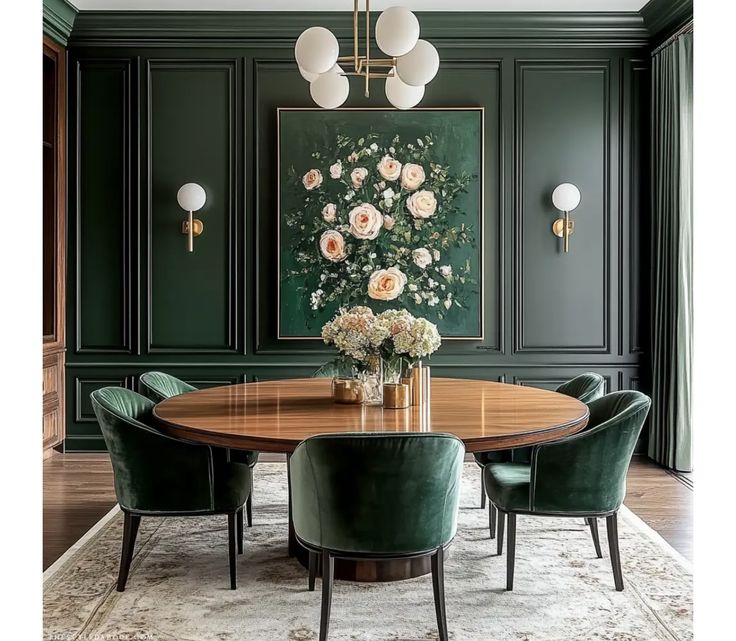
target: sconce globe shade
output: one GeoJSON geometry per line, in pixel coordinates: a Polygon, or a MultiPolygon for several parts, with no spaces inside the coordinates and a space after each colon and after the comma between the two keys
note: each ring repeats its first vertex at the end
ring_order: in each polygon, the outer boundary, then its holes
{"type": "Polygon", "coordinates": [[[576,208],[580,202],[581,196],[579,189],[574,185],[570,183],[562,183],[555,188],[552,194],[552,200],[554,205],[558,210],[570,212],[576,208]]]}
{"type": "Polygon", "coordinates": [[[206,192],[201,186],[195,183],[186,183],[177,191],[177,200],[180,207],[186,211],[198,211],[203,207],[206,201],[206,192]]]}
{"type": "Polygon", "coordinates": [[[315,81],[310,84],[310,94],[315,103],[321,107],[327,109],[335,109],[345,102],[349,94],[349,82],[347,77],[343,76],[336,72],[322,73],[315,81]]]}
{"type": "Polygon", "coordinates": [[[301,33],[295,44],[295,58],[300,68],[309,73],[316,74],[321,74],[330,70],[335,64],[339,55],[339,44],[333,33],[324,27],[310,27],[301,33]]]}
{"type": "Polygon", "coordinates": [[[403,110],[411,109],[421,101],[425,92],[425,86],[415,87],[405,83],[396,75],[388,77],[385,82],[385,91],[386,97],[391,104],[398,109],[403,110]]]}
{"type": "Polygon", "coordinates": [[[406,54],[397,58],[396,70],[401,79],[405,83],[412,86],[422,86],[427,84],[434,78],[438,71],[439,67],[439,54],[433,45],[427,41],[419,39],[413,49],[406,54]]]}
{"type": "Polygon", "coordinates": [[[387,9],[380,14],[377,20],[375,28],[375,36],[378,47],[387,55],[396,57],[405,55],[414,48],[418,40],[420,32],[419,21],[413,13],[404,7],[395,6],[387,9]]]}

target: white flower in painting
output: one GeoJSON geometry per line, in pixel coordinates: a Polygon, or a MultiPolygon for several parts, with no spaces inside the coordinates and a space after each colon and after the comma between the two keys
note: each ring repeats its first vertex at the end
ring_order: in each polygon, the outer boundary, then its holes
{"type": "Polygon", "coordinates": [[[412,258],[415,264],[421,269],[425,269],[432,261],[432,257],[429,251],[425,248],[419,248],[412,251],[412,258]]]}
{"type": "Polygon", "coordinates": [[[451,308],[452,304],[452,300],[448,297],[448,298],[444,300],[443,304],[446,310],[448,310],[451,308]]]}
{"type": "Polygon", "coordinates": [[[310,305],[313,310],[317,310],[322,305],[324,293],[323,289],[318,289],[310,295],[310,305]]]}
{"type": "Polygon", "coordinates": [[[449,265],[444,265],[439,268],[439,270],[440,274],[446,278],[448,278],[452,276],[452,267],[449,265]]]}
{"type": "Polygon", "coordinates": [[[374,152],[378,151],[378,146],[375,142],[370,145],[370,149],[374,152]]]}
{"type": "Polygon", "coordinates": [[[412,163],[406,163],[403,167],[401,174],[401,185],[406,189],[412,191],[418,188],[426,179],[425,172],[422,166],[412,163]]]}
{"type": "Polygon", "coordinates": [[[306,189],[309,190],[315,189],[321,185],[323,181],[322,173],[317,169],[311,169],[303,176],[302,181],[303,184],[306,189]]]}
{"type": "Polygon", "coordinates": [[[429,297],[427,302],[429,306],[433,307],[436,306],[439,301],[439,299],[434,293],[429,297]]]}
{"type": "Polygon", "coordinates": [[[353,191],[349,191],[345,194],[344,199],[347,201],[351,201],[355,194],[353,191]]]}
{"type": "Polygon", "coordinates": [[[395,195],[395,193],[392,188],[387,188],[382,194],[383,198],[388,200],[392,199],[395,195]]]}
{"type": "Polygon", "coordinates": [[[389,215],[384,215],[383,220],[383,225],[386,230],[392,230],[395,224],[395,221],[393,217],[389,215]]]}
{"type": "Polygon", "coordinates": [[[416,284],[412,283],[408,285],[408,288],[410,292],[415,292],[418,290],[418,286],[416,284]]]}
{"type": "Polygon", "coordinates": [[[357,152],[353,151],[348,157],[348,161],[352,163],[353,162],[357,162],[357,161],[359,158],[359,156],[357,152]]]}
{"type": "Polygon", "coordinates": [[[333,164],[329,167],[330,176],[334,179],[340,179],[342,172],[342,165],[340,161],[338,161],[333,164]]]}
{"type": "Polygon", "coordinates": [[[396,153],[395,152],[395,148],[392,146],[390,147],[389,148],[389,152],[392,154],[396,153]]]}
{"type": "Polygon", "coordinates": [[[410,195],[406,204],[407,208],[414,218],[423,219],[430,217],[436,212],[437,203],[433,191],[423,190],[410,195]]]}
{"type": "Polygon", "coordinates": [[[368,174],[368,169],[361,167],[352,170],[351,175],[351,181],[352,185],[356,190],[362,187],[364,181],[368,174]]]}
{"type": "Polygon", "coordinates": [[[414,300],[416,304],[421,304],[422,302],[422,297],[418,294],[414,294],[414,300]]]}
{"type": "Polygon", "coordinates": [[[379,173],[385,180],[395,181],[400,177],[402,166],[400,162],[388,155],[386,155],[378,162],[377,167],[379,173]]]}
{"type": "Polygon", "coordinates": [[[418,145],[421,147],[425,146],[424,145],[424,143],[422,139],[418,138],[417,141],[418,145]]]}
{"type": "Polygon", "coordinates": [[[345,249],[345,242],[341,233],[335,230],[327,230],[322,235],[320,239],[320,249],[323,256],[328,260],[335,263],[343,261],[347,256],[345,249]]]}
{"type": "Polygon", "coordinates": [[[348,215],[350,226],[349,232],[356,238],[371,240],[375,239],[378,235],[384,222],[382,214],[372,205],[368,203],[362,203],[351,210],[348,215]]]}
{"type": "Polygon", "coordinates": [[[430,278],[429,278],[427,282],[428,286],[432,289],[433,289],[437,286],[437,282],[434,279],[430,278]]]}
{"type": "Polygon", "coordinates": [[[334,222],[336,217],[336,206],[332,203],[328,203],[322,210],[322,216],[325,221],[329,223],[334,222]]]}
{"type": "Polygon", "coordinates": [[[368,294],[370,298],[377,300],[393,300],[399,297],[403,291],[407,281],[405,274],[395,267],[377,270],[371,274],[368,284],[368,294]]]}
{"type": "Polygon", "coordinates": [[[439,261],[440,257],[440,253],[437,249],[433,249],[432,252],[434,261],[439,261]]]}

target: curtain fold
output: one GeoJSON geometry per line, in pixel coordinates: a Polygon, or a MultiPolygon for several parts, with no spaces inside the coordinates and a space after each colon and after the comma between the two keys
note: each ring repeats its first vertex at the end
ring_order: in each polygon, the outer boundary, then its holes
{"type": "Polygon", "coordinates": [[[681,36],[652,57],[652,228],[652,320],[651,353],[652,407],[650,415],[649,456],[667,467],[683,471],[692,470],[691,400],[692,322],[692,187],[693,37],[690,33],[681,36]]]}

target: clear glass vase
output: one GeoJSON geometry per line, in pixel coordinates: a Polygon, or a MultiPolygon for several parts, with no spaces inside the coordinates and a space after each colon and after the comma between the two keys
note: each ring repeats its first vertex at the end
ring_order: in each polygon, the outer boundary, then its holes
{"type": "Polygon", "coordinates": [[[369,358],[365,366],[358,375],[359,378],[363,384],[364,392],[364,403],[368,405],[381,405],[383,402],[383,368],[383,359],[377,355],[369,358]]]}

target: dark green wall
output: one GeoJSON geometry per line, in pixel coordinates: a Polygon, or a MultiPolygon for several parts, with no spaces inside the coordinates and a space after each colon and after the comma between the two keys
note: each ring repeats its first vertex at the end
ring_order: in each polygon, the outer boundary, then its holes
{"type": "MultiPolygon", "coordinates": [[[[178,17],[141,32],[142,18],[87,17],[80,13],[70,43],[70,168],[67,450],[92,450],[104,446],[87,400],[90,390],[109,384],[135,387],[139,373],[159,367],[200,386],[306,375],[331,356],[319,342],[276,339],[276,107],[313,105],[293,60],[293,40],[304,25],[334,21],[339,36],[348,34],[346,17],[319,16],[301,24],[291,16],[260,16],[236,35],[227,24],[178,17]],[[178,187],[189,180],[203,184],[209,198],[201,217],[206,228],[189,255],[179,228],[184,215],[175,201],[178,187]]],[[[448,341],[432,361],[436,374],[552,387],[589,368],[605,375],[609,390],[647,386],[647,209],[648,73],[645,32],[627,19],[608,23],[608,30],[569,33],[557,17],[540,32],[533,17],[518,21],[513,43],[498,30],[479,31],[477,15],[426,18],[428,35],[439,48],[443,66],[427,90],[424,106],[485,106],[485,341],[448,341]],[[575,182],[583,194],[568,255],[549,229],[556,215],[551,203],[551,190],[561,181],[575,182]]],[[[368,101],[354,84],[347,106],[385,106],[381,84],[375,81],[368,101]]]]}

